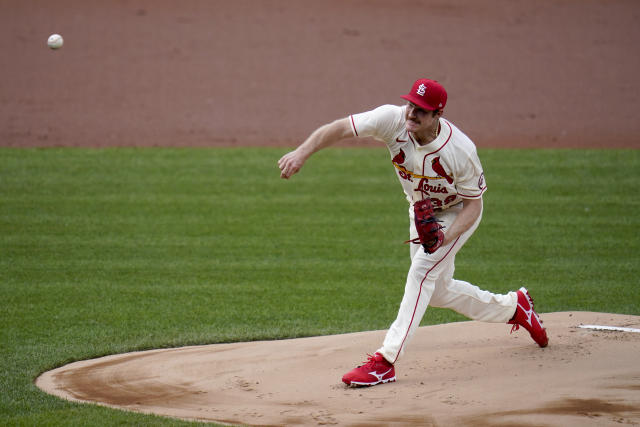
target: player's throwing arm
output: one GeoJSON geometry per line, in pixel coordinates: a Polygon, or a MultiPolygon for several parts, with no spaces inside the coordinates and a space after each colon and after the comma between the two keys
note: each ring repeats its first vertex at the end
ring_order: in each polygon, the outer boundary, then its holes
{"type": "Polygon", "coordinates": [[[288,153],[281,157],[278,163],[281,173],[281,178],[287,179],[299,171],[310,156],[316,152],[333,144],[343,139],[355,136],[354,135],[347,117],[322,126],[314,131],[307,139],[304,143],[300,145],[297,149],[288,153]]]}

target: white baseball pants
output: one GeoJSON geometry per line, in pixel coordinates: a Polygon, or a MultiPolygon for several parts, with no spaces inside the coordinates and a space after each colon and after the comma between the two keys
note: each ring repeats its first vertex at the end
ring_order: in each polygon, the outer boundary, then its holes
{"type": "MultiPolygon", "coordinates": [[[[481,289],[467,282],[453,279],[455,255],[478,227],[482,215],[480,215],[474,225],[453,242],[440,248],[433,254],[425,253],[420,244],[411,244],[412,263],[407,278],[404,295],[396,318],[387,333],[383,345],[378,351],[391,363],[395,363],[402,354],[419,325],[428,305],[451,309],[473,320],[488,322],[506,323],[513,317],[517,303],[517,295],[514,291],[504,295],[495,294],[481,289]]],[[[436,214],[446,228],[451,225],[462,208],[462,203],[436,214]]],[[[413,217],[413,208],[410,207],[410,239],[417,237],[413,217]]]]}

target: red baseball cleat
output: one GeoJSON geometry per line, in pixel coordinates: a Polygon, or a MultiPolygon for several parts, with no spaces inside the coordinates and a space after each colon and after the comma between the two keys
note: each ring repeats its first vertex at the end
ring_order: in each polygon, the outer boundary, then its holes
{"type": "Polygon", "coordinates": [[[364,364],[350,371],[343,376],[342,381],[349,386],[372,386],[381,383],[393,382],[396,380],[394,366],[390,363],[379,353],[375,353],[375,355],[368,355],[368,361],[364,364]]]}
{"type": "Polygon", "coordinates": [[[513,317],[508,323],[513,325],[511,332],[519,329],[519,326],[523,326],[530,334],[533,340],[541,347],[546,347],[548,344],[548,338],[545,329],[539,316],[534,310],[533,300],[526,288],[522,287],[517,292],[518,298],[516,311],[513,317]]]}

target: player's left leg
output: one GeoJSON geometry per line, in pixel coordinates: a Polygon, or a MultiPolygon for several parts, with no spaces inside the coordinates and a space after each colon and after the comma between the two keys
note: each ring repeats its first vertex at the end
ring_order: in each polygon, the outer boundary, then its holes
{"type": "Polygon", "coordinates": [[[517,297],[517,292],[510,292],[507,294],[496,294],[482,289],[465,281],[457,280],[448,275],[443,275],[442,280],[438,281],[431,299],[430,305],[434,307],[446,308],[451,309],[473,320],[488,322],[494,322],[505,323],[511,319],[516,311],[517,297]]]}
{"type": "Polygon", "coordinates": [[[512,332],[522,326],[529,332],[533,340],[541,347],[546,347],[548,343],[547,333],[538,314],[534,310],[533,300],[526,289],[522,288],[515,292],[510,292],[506,294],[496,294],[483,290],[476,286],[464,281],[454,279],[450,276],[454,271],[449,271],[438,280],[430,301],[431,306],[451,309],[473,320],[488,322],[513,324],[512,332]]]}

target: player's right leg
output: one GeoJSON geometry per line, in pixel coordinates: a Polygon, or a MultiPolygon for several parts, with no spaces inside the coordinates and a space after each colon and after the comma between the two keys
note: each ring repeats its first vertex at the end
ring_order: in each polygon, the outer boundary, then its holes
{"type": "MultiPolygon", "coordinates": [[[[434,254],[427,254],[420,252],[415,256],[408,274],[403,298],[396,318],[387,332],[382,346],[375,355],[370,357],[367,363],[352,370],[343,376],[343,382],[351,386],[374,385],[395,380],[395,373],[393,365],[414,334],[419,325],[428,305],[433,289],[435,278],[429,276],[440,264],[434,254]]],[[[445,251],[440,256],[446,256],[445,251]]]]}

